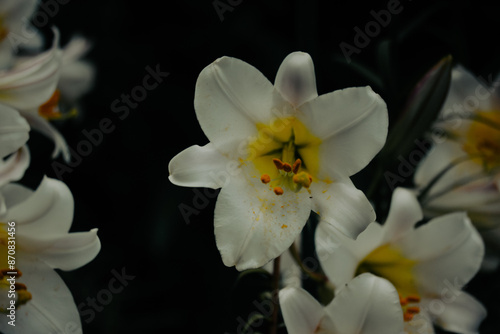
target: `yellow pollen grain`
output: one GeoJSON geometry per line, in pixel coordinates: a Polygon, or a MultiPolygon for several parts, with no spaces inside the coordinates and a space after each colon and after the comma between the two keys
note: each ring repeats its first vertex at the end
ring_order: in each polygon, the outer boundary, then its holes
{"type": "Polygon", "coordinates": [[[287,228],[288,226],[285,224],[284,224],[280,227],[283,229],[287,228]]]}

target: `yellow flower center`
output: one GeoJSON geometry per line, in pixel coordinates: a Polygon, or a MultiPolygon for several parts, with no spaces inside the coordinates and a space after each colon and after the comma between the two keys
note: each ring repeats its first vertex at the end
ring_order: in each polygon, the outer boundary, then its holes
{"type": "Polygon", "coordinates": [[[22,277],[22,273],[15,265],[17,258],[14,235],[6,229],[6,224],[0,222],[0,293],[7,297],[8,305],[0,304],[0,313],[9,313],[10,302],[12,299],[15,303],[14,305],[16,309],[20,306],[26,304],[32,297],[25,284],[18,282],[18,278],[22,277]]]}
{"type": "Polygon", "coordinates": [[[472,158],[472,160],[483,165],[486,170],[490,170],[497,167],[500,167],[500,110],[495,110],[491,111],[477,111],[474,119],[466,134],[466,140],[462,147],[465,152],[472,158]]]}
{"type": "Polygon", "coordinates": [[[256,139],[249,144],[249,156],[248,160],[252,162],[259,173],[262,183],[266,184],[277,195],[282,195],[285,190],[291,190],[297,192],[304,188],[308,189],[310,185],[318,174],[319,166],[319,147],[321,140],[310,133],[304,124],[294,117],[275,118],[270,124],[257,124],[258,135],[256,139]]]}
{"type": "Polygon", "coordinates": [[[420,298],[413,275],[413,268],[416,262],[404,257],[400,251],[386,244],[375,249],[360,262],[356,271],[356,275],[368,272],[388,280],[394,285],[400,296],[400,303],[403,310],[404,321],[408,321],[412,320],[414,316],[420,312],[419,306],[420,298]]]}

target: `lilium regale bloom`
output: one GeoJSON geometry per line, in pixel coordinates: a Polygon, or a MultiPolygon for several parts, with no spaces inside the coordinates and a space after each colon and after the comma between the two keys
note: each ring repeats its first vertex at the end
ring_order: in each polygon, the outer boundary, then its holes
{"type": "Polygon", "coordinates": [[[354,238],[375,218],[373,209],[362,192],[354,188],[349,176],[364,168],[385,143],[388,121],[386,105],[383,100],[368,87],[349,88],[318,96],[312,59],[307,53],[295,52],[286,57],[278,71],[274,86],[254,67],[236,58],[222,57],[205,68],[197,80],[195,95],[195,111],[200,124],[210,143],[202,147],[195,145],[188,148],[173,158],[169,165],[170,181],[177,185],[193,187],[221,188],[216,204],[214,222],[216,242],[225,265],[241,270],[262,266],[285,251],[300,233],[312,210],[320,213],[323,219],[348,236],[354,238]]]}
{"type": "Polygon", "coordinates": [[[481,238],[464,212],[453,213],[438,217],[415,229],[415,224],[423,218],[422,211],[414,194],[408,190],[398,187],[393,194],[389,215],[384,225],[373,222],[355,241],[333,232],[328,224],[320,224],[316,233],[316,245],[320,262],[327,276],[335,287],[341,287],[355,276],[366,272],[370,272],[391,282],[399,293],[404,316],[406,333],[434,333],[432,322],[446,330],[458,333],[476,333],[479,325],[486,315],[486,310],[478,301],[461,289],[478,272],[484,253],[484,245],[481,238]]]}
{"type": "Polygon", "coordinates": [[[415,174],[415,183],[420,190],[424,189],[435,179],[437,180],[422,199],[423,205],[426,215],[433,216],[458,210],[465,210],[478,228],[488,228],[500,226],[500,102],[497,88],[483,84],[470,73],[461,66],[457,66],[452,73],[452,80],[449,92],[435,127],[443,130],[447,134],[446,139],[434,144],[427,156],[419,165],[415,174]]]}
{"type": "Polygon", "coordinates": [[[96,229],[86,232],[68,233],[73,219],[73,199],[70,191],[63,182],[45,177],[35,192],[17,184],[8,184],[1,190],[7,202],[7,213],[0,217],[0,312],[10,315],[10,299],[7,292],[11,290],[11,278],[15,278],[15,317],[15,327],[8,324],[9,318],[4,314],[4,320],[0,322],[0,331],[4,333],[66,333],[69,327],[73,330],[81,325],[79,313],[69,290],[54,269],[71,270],[81,267],[93,259],[101,249],[96,229]],[[7,257],[9,249],[13,248],[11,240],[15,240],[15,275],[7,274],[12,271],[7,257]],[[12,238],[11,222],[15,223],[15,233],[12,238]]]}
{"type": "Polygon", "coordinates": [[[364,273],[351,280],[339,289],[332,301],[328,305],[323,306],[307,292],[301,288],[287,287],[281,290],[279,294],[279,302],[288,334],[350,334],[354,333],[365,334],[403,334],[403,313],[399,301],[398,293],[392,284],[384,279],[368,273],[364,273]]]}

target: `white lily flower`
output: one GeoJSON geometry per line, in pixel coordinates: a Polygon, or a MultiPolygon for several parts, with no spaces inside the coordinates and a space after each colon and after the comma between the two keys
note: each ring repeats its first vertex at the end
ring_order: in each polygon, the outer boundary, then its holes
{"type": "Polygon", "coordinates": [[[438,179],[422,198],[422,202],[426,215],[433,216],[458,210],[465,210],[477,227],[482,228],[496,227],[500,224],[500,104],[498,92],[495,87],[487,87],[461,66],[457,66],[452,73],[452,82],[439,119],[435,126],[444,130],[448,135],[445,141],[436,143],[429,152],[427,156],[419,165],[416,171],[414,182],[420,190],[425,189],[433,179],[438,179]]]}
{"type": "Polygon", "coordinates": [[[403,314],[400,304],[398,294],[393,285],[386,280],[367,273],[358,276],[348,282],[338,290],[333,300],[324,307],[302,288],[290,287],[285,288],[279,292],[279,301],[288,334],[350,334],[354,333],[365,334],[403,334],[403,314]]]}
{"type": "Polygon", "coordinates": [[[0,304],[1,312],[11,314],[7,308],[13,299],[7,296],[11,286],[9,279],[15,276],[15,303],[16,307],[15,328],[4,321],[0,321],[0,330],[4,333],[67,333],[68,323],[73,330],[77,325],[81,328],[80,317],[71,293],[54,269],[71,270],[81,267],[93,259],[100,250],[100,244],[96,229],[86,232],[68,233],[73,219],[73,199],[70,191],[63,182],[45,177],[35,192],[20,185],[10,184],[3,188],[2,192],[7,201],[7,213],[0,217],[0,304]],[[19,275],[10,275],[11,270],[7,255],[13,243],[8,240],[15,240],[15,271],[19,275]],[[12,234],[12,222],[15,222],[15,234],[12,234]]]}
{"type": "Polygon", "coordinates": [[[30,20],[38,5],[38,0],[1,0],[0,5],[0,69],[8,69],[12,64],[15,55],[18,51],[20,46],[24,48],[35,48],[41,46],[42,38],[38,31],[31,25],[30,20]]]}
{"type": "Polygon", "coordinates": [[[388,123],[387,109],[383,100],[368,87],[349,88],[317,96],[313,60],[305,52],[294,52],[286,57],[278,71],[274,86],[254,67],[236,58],[222,57],[205,68],[197,80],[195,95],[195,111],[200,124],[210,143],[202,147],[195,145],[188,148],[173,158],[169,165],[170,181],[176,185],[194,187],[222,188],[217,199],[214,221],[216,242],[225,266],[236,266],[237,270],[260,267],[283,253],[300,233],[312,210],[319,212],[323,219],[348,236],[354,238],[375,218],[373,209],[362,192],[354,187],[349,177],[366,166],[385,143],[388,123]]]}
{"type": "Polygon", "coordinates": [[[414,194],[407,189],[397,188],[393,194],[389,215],[383,226],[374,221],[355,241],[337,234],[326,224],[320,224],[316,232],[316,244],[319,260],[327,276],[335,287],[341,287],[354,277],[362,273],[369,272],[389,280],[396,288],[401,298],[401,307],[404,311],[405,329],[406,333],[434,333],[432,322],[446,330],[459,333],[476,333],[479,325],[486,315],[486,310],[480,303],[461,289],[478,272],[484,253],[484,246],[480,236],[464,213],[453,213],[433,219],[416,229],[415,224],[422,219],[422,211],[414,194]]]}

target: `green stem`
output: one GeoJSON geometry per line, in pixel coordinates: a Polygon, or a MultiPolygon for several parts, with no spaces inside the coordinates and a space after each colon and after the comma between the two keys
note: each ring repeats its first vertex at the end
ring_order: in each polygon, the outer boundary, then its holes
{"type": "Polygon", "coordinates": [[[318,282],[326,282],[327,280],[326,276],[319,273],[314,272],[310,270],[306,267],[305,266],[300,258],[300,256],[296,247],[295,243],[294,243],[290,246],[289,250],[292,257],[303,273],[304,273],[314,280],[318,282]]]}
{"type": "Polygon", "coordinates": [[[272,287],[274,292],[273,295],[273,303],[274,305],[272,314],[270,330],[269,333],[272,334],[277,334],[278,321],[279,301],[278,297],[280,273],[280,257],[278,257],[274,260],[273,267],[273,274],[272,287]]]}

